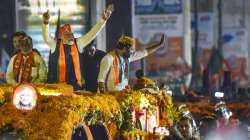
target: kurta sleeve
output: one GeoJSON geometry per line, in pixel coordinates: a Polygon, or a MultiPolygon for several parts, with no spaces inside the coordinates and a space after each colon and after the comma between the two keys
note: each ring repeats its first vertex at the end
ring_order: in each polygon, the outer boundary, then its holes
{"type": "Polygon", "coordinates": [[[13,56],[10,61],[7,69],[6,76],[6,80],[8,84],[17,84],[17,83],[14,77],[13,66],[14,60],[16,56],[13,56]]]}
{"type": "Polygon", "coordinates": [[[50,48],[52,53],[55,51],[56,47],[56,40],[50,35],[49,24],[46,24],[42,23],[42,35],[45,42],[50,48]]]}
{"type": "Polygon", "coordinates": [[[113,62],[113,57],[108,55],[106,55],[106,57],[105,55],[101,61],[100,66],[100,71],[98,77],[98,82],[105,82],[105,80],[110,69],[113,62]]]}
{"type": "Polygon", "coordinates": [[[129,58],[129,61],[132,62],[143,58],[147,56],[148,54],[147,50],[145,49],[136,51],[134,53],[133,52],[129,58]]]}
{"type": "Polygon", "coordinates": [[[93,26],[91,30],[83,36],[79,38],[77,38],[77,42],[78,48],[80,52],[83,52],[83,48],[87,46],[86,45],[90,43],[98,34],[104,26],[106,22],[105,20],[101,19],[94,25],[96,26],[93,26]]]}
{"type": "Polygon", "coordinates": [[[35,79],[34,83],[45,83],[47,80],[47,68],[45,62],[41,56],[39,55],[37,55],[36,58],[35,62],[36,61],[38,65],[38,76],[36,80],[35,79]]]}

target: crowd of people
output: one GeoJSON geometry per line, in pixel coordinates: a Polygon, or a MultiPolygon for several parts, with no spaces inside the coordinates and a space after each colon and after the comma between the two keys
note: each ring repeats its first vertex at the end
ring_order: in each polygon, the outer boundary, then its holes
{"type": "Polygon", "coordinates": [[[145,57],[154,52],[159,48],[163,46],[164,40],[164,35],[162,35],[160,42],[141,50],[135,50],[135,39],[128,36],[122,36],[118,39],[117,43],[110,52],[106,52],[96,49],[96,45],[95,38],[105,25],[107,20],[109,19],[114,9],[113,5],[111,4],[102,12],[102,17],[85,35],[78,38],[75,38],[70,24],[65,24],[59,28],[59,36],[55,38],[50,35],[49,27],[50,15],[49,11],[43,13],[42,28],[42,33],[44,41],[50,48],[50,52],[48,66],[47,68],[44,60],[38,51],[33,47],[32,38],[23,32],[17,32],[13,35],[12,39],[15,52],[11,58],[8,67],[6,75],[6,80],[8,84],[29,83],[66,83],[72,85],[75,91],[80,90],[85,90],[93,92],[119,91],[124,89],[128,85],[129,67],[129,63],[145,57]]]}

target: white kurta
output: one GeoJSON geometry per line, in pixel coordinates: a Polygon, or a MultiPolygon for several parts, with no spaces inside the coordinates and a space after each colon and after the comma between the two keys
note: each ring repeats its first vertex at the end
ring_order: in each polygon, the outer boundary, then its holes
{"type": "MultiPolygon", "coordinates": [[[[123,73],[121,82],[116,85],[114,79],[114,68],[113,64],[114,58],[111,54],[107,54],[102,60],[100,66],[100,71],[98,77],[98,82],[104,82],[107,86],[107,90],[110,91],[119,91],[125,89],[125,88],[128,84],[128,80],[126,76],[125,78],[125,66],[126,64],[124,59],[120,56],[120,57],[122,61],[122,69],[123,73]]],[[[140,59],[143,58],[148,55],[148,54],[147,50],[142,50],[138,51],[133,52],[129,58],[129,62],[132,62],[140,59]]]]}
{"type": "MultiPolygon", "coordinates": [[[[45,62],[41,56],[35,53],[34,58],[35,65],[36,66],[32,67],[31,76],[32,78],[31,83],[37,84],[38,83],[45,83],[47,79],[47,68],[45,62]]],[[[14,61],[16,56],[15,54],[11,59],[9,64],[8,67],[6,75],[6,80],[8,84],[15,84],[20,83],[22,72],[23,72],[21,68],[18,81],[15,80],[15,78],[13,70],[14,61]]],[[[28,58],[24,56],[23,55],[24,63],[25,63],[28,58]]]]}
{"type": "MultiPolygon", "coordinates": [[[[83,48],[87,46],[98,34],[105,25],[106,23],[106,21],[102,19],[100,19],[91,29],[90,31],[89,31],[84,35],[78,38],[76,38],[77,46],[80,53],[84,52],[83,51],[83,48]]],[[[50,35],[49,26],[49,24],[42,24],[42,30],[43,38],[45,42],[50,48],[51,53],[54,53],[56,49],[56,45],[57,41],[50,35]]]]}

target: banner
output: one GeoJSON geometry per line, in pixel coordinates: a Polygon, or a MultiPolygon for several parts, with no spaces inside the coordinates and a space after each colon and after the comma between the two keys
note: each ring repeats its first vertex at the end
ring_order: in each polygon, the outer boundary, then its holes
{"type": "MultiPolygon", "coordinates": [[[[198,47],[201,49],[211,49],[214,45],[215,47],[214,34],[214,13],[210,12],[201,12],[199,13],[198,14],[198,29],[199,33],[198,38],[198,47]]],[[[193,43],[194,45],[194,31],[196,23],[195,24],[194,14],[192,14],[191,23],[192,35],[193,43]]]]}
{"type": "Polygon", "coordinates": [[[248,57],[248,44],[247,40],[248,36],[247,31],[245,28],[225,28],[224,31],[223,39],[224,43],[223,48],[223,56],[226,58],[233,57],[231,56],[240,57],[248,57]]]}
{"type": "Polygon", "coordinates": [[[177,13],[181,14],[183,10],[183,1],[181,0],[136,0],[134,1],[135,15],[144,15],[161,14],[169,14],[173,13],[175,14],[177,13]]]}
{"type": "Polygon", "coordinates": [[[223,40],[223,56],[229,64],[232,72],[232,76],[233,80],[238,80],[244,78],[242,79],[247,79],[247,74],[248,54],[248,34],[247,29],[243,28],[244,27],[240,27],[238,28],[226,28],[224,29],[223,40]]]}
{"type": "Polygon", "coordinates": [[[151,42],[155,34],[160,34],[164,33],[168,35],[168,37],[173,36],[182,36],[183,34],[183,27],[182,4],[182,0],[135,0],[134,2],[134,6],[133,27],[133,36],[137,38],[140,42],[140,43],[147,44],[151,42]]]}
{"type": "MultiPolygon", "coordinates": [[[[183,47],[183,36],[184,32],[183,13],[183,0],[133,0],[133,35],[137,40],[136,49],[146,48],[157,43],[159,43],[161,35],[164,34],[166,35],[164,47],[160,48],[154,53],[146,57],[145,61],[146,75],[160,82],[167,83],[174,78],[175,79],[179,79],[180,74],[173,74],[173,73],[181,71],[176,65],[182,65],[185,63],[183,57],[184,52],[183,47]],[[172,76],[175,75],[175,77],[172,76]]],[[[131,65],[131,75],[133,80],[136,69],[137,71],[140,67],[140,62],[136,62],[131,65]]]]}
{"type": "Polygon", "coordinates": [[[133,33],[134,37],[136,37],[140,43],[147,44],[153,41],[155,35],[158,34],[165,34],[169,37],[178,37],[183,36],[183,16],[180,14],[175,14],[167,15],[163,13],[164,14],[150,15],[135,15],[133,19],[133,33]]]}

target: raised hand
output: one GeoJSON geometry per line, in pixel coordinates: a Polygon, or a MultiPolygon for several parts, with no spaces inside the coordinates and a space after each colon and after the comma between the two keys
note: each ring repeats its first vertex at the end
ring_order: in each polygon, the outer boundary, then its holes
{"type": "Polygon", "coordinates": [[[113,12],[114,10],[114,4],[109,4],[105,10],[104,10],[102,14],[102,18],[105,20],[108,20],[113,12]]]}
{"type": "Polygon", "coordinates": [[[149,55],[150,54],[154,52],[159,48],[164,46],[165,39],[165,35],[163,33],[161,36],[160,42],[151,46],[147,48],[146,49],[149,55]]]}
{"type": "Polygon", "coordinates": [[[50,17],[49,10],[48,10],[44,13],[43,14],[43,22],[44,24],[48,24],[49,22],[50,17]]]}

